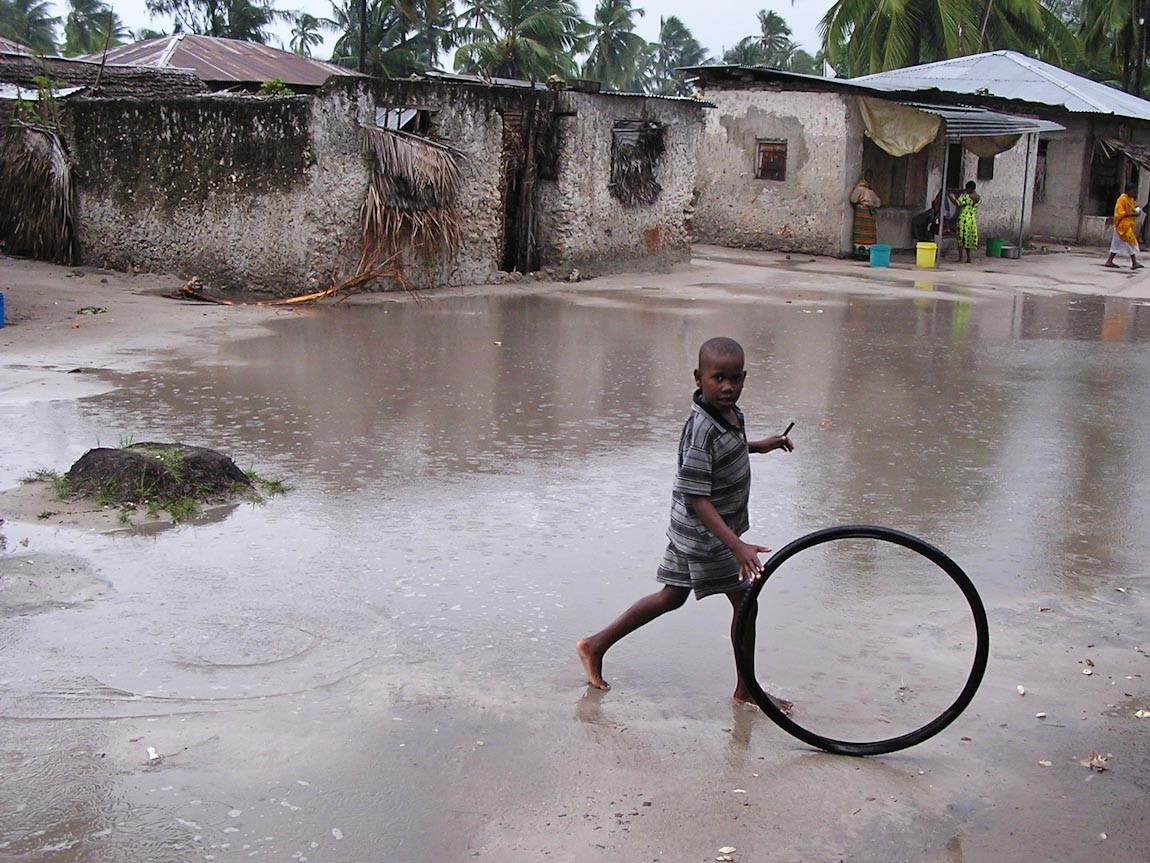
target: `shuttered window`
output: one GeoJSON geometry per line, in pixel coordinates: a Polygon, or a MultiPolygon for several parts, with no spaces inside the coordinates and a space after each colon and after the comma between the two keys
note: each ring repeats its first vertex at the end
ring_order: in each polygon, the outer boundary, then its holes
{"type": "Polygon", "coordinates": [[[787,142],[783,140],[759,140],[757,144],[757,153],[755,177],[759,179],[782,181],[786,179],[787,142]]]}

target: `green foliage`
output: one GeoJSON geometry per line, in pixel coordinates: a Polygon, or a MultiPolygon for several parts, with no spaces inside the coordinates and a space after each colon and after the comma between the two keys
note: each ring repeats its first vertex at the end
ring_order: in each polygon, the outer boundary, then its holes
{"type": "MultiPolygon", "coordinates": [[[[399,77],[428,69],[435,65],[441,52],[450,49],[458,35],[453,29],[454,20],[447,0],[423,0],[417,3],[406,0],[369,0],[367,6],[366,45],[364,68],[367,73],[381,77],[399,77]]],[[[360,21],[357,0],[343,0],[342,5],[333,4],[332,27],[341,34],[334,48],[331,61],[348,68],[359,68],[359,43],[360,21]]]]}
{"type": "Polygon", "coordinates": [[[322,30],[330,29],[335,25],[329,19],[317,17],[308,13],[300,12],[294,17],[289,46],[293,52],[307,57],[311,57],[311,49],[323,43],[322,30]]]}
{"type": "Polygon", "coordinates": [[[56,93],[57,89],[66,85],[42,75],[32,76],[32,83],[37,92],[37,99],[18,99],[15,104],[15,116],[26,124],[40,127],[54,132],[60,128],[60,108],[56,93]]]}
{"type": "Polygon", "coordinates": [[[803,74],[822,74],[822,63],[800,47],[791,39],[792,31],[784,19],[773,11],[760,10],[757,14],[759,33],[745,37],[723,53],[723,63],[751,66],[763,66],[803,74]]]}
{"type": "Polygon", "coordinates": [[[544,81],[553,76],[571,77],[577,70],[575,57],[586,45],[590,25],[582,17],[574,0],[468,0],[456,21],[461,40],[455,56],[455,66],[458,71],[505,77],[544,81]]]}
{"type": "Polygon", "coordinates": [[[855,0],[836,0],[822,20],[823,50],[827,61],[838,68],[841,63],[852,76],[867,74],[986,51],[1008,49],[1035,56],[1060,66],[1066,58],[1077,56],[1078,44],[1070,25],[1044,0],[855,0]]]}
{"type": "Polygon", "coordinates": [[[687,96],[692,92],[684,74],[677,72],[677,68],[701,65],[707,61],[707,53],[679,18],[671,16],[666,18],[661,18],[658,42],[653,44],[654,52],[652,60],[651,91],[661,95],[687,96]]]}
{"type": "Polygon", "coordinates": [[[258,96],[294,96],[295,92],[281,79],[275,78],[263,82],[257,92],[258,96]]]}
{"type": "Polygon", "coordinates": [[[599,0],[596,6],[590,34],[590,53],[583,67],[582,77],[598,81],[609,90],[641,91],[645,88],[652,59],[650,45],[634,31],[635,17],[644,15],[643,10],[632,7],[630,0],[599,0]]]}
{"type": "Polygon", "coordinates": [[[118,45],[131,38],[131,34],[109,5],[98,0],[68,0],[68,13],[64,19],[64,32],[65,38],[62,50],[66,57],[103,51],[106,46],[110,47],[118,45]]]}
{"type": "Polygon", "coordinates": [[[48,55],[56,52],[56,26],[61,19],[50,14],[52,4],[47,0],[0,0],[0,36],[13,40],[31,49],[34,53],[48,55]]]}
{"type": "Polygon", "coordinates": [[[278,21],[292,20],[292,13],[282,11],[276,8],[273,0],[146,0],[146,7],[152,15],[172,16],[175,31],[261,43],[266,43],[270,35],[269,28],[278,21]]]}

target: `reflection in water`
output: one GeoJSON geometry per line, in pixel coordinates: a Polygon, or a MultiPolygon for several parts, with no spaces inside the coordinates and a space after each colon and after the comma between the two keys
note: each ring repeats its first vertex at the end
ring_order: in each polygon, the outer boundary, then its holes
{"type": "MultiPolygon", "coordinates": [[[[104,814],[125,799],[158,806],[168,830],[195,836],[172,816],[195,800],[238,800],[265,814],[235,828],[249,844],[274,834],[279,852],[332,841],[331,827],[361,824],[360,860],[371,857],[381,835],[453,837],[457,819],[437,807],[458,752],[475,750],[478,731],[444,746],[425,735],[405,738],[391,702],[543,716],[557,734],[569,726],[604,734],[626,726],[628,701],[665,703],[676,729],[702,704],[723,703],[734,686],[726,601],[692,603],[618,645],[609,656],[610,707],[593,696],[570,709],[579,678],[570,643],[650,589],[665,530],[675,445],[689,402],[697,345],[714,334],[727,333],[746,345],[750,375],[743,401],[753,436],[779,431],[793,419],[796,453],[755,459],[751,539],[776,546],[813,529],[844,523],[884,523],[922,536],[956,558],[993,604],[1021,595],[1091,596],[1113,580],[1145,569],[1150,423],[1150,308],[1106,299],[1014,296],[979,301],[807,298],[793,305],[757,303],[746,286],[735,298],[663,299],[658,291],[462,299],[336,308],[281,323],[270,337],[231,344],[214,364],[128,376],[119,390],[78,402],[0,408],[0,421],[12,434],[5,482],[37,466],[64,466],[99,439],[170,439],[211,446],[294,487],[287,496],[158,535],[78,536],[30,526],[31,548],[83,554],[116,589],[116,601],[22,619],[0,631],[0,714],[21,719],[16,736],[41,735],[65,768],[89,756],[60,721],[152,716],[177,741],[193,727],[213,742],[182,765],[182,801],[159,804],[161,784],[140,780],[109,796],[66,786],[64,808],[89,799],[99,812],[50,840],[77,843],[117,818],[126,825],[107,851],[75,859],[182,859],[192,846],[138,852],[131,835],[153,825],[152,815],[104,814]],[[331,777],[345,795],[317,798],[299,813],[297,783],[305,774],[331,777]],[[433,770],[405,760],[419,742],[432,754],[433,770]],[[405,777],[381,804],[380,775],[405,777]],[[339,771],[321,760],[335,749],[339,771]]],[[[829,685],[884,686],[917,706],[930,692],[903,690],[899,668],[963,667],[963,654],[945,652],[962,621],[922,604],[915,591],[883,581],[889,567],[856,550],[830,558],[825,579],[793,595],[806,608],[793,622],[819,651],[790,663],[796,688],[811,682],[801,674],[820,662],[829,685]],[[890,634],[930,647],[925,659],[864,644],[867,656],[849,655],[816,600],[837,598],[867,606],[860,639],[890,634]]],[[[22,767],[36,812],[2,810],[7,836],[30,854],[50,841],[31,835],[50,815],[48,781],[22,767]]],[[[233,840],[227,811],[205,833],[195,859],[233,840]]],[[[729,759],[740,759],[754,723],[737,714],[729,759]]],[[[484,795],[480,771],[450,782],[457,796],[484,795]]]]}

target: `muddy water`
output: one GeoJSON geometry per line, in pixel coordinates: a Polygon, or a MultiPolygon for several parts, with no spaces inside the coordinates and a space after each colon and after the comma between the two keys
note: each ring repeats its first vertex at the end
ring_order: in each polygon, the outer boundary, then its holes
{"type": "MultiPolygon", "coordinates": [[[[1146,706],[1146,525],[1150,511],[1150,307],[1095,298],[999,297],[889,299],[811,292],[768,303],[719,288],[671,295],[647,288],[342,307],[285,319],[265,338],[223,345],[213,361],[129,376],[97,398],[2,407],[8,445],[0,487],[38,466],[63,467],[98,441],[173,439],[212,446],[294,488],[263,506],[243,505],[173,530],[100,534],[9,524],[9,560],[87,562],[100,596],[24,609],[1,620],[0,860],[226,860],[637,859],[702,859],[719,845],[782,847],[798,859],[989,859],[1004,847],[1087,852],[1101,841],[1122,860],[1144,845],[1139,786],[1150,774],[1133,711],[1146,706]],[[694,350],[716,332],[744,343],[751,375],[742,402],[753,435],[776,433],[794,419],[795,453],[756,457],[751,539],[777,547],[811,529],[843,523],[881,523],[920,535],[951,554],[973,577],[990,609],[995,647],[988,679],[970,712],[936,741],[894,758],[857,763],[809,752],[748,711],[731,709],[730,608],[720,597],[690,606],[620,644],[607,660],[613,693],[585,696],[570,644],[654,587],[679,427],[689,404],[694,350]],[[1091,750],[1120,752],[1125,769],[1096,775],[1076,763],[1091,750]]],[[[805,721],[827,733],[887,736],[934,714],[962,683],[973,636],[959,596],[932,570],[889,549],[854,543],[795,561],[765,588],[758,657],[766,681],[799,702],[805,721]]]]}

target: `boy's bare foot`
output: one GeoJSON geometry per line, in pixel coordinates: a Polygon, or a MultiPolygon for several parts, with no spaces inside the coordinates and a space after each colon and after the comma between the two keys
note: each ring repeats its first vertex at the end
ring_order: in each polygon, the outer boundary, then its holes
{"type": "MultiPolygon", "coordinates": [[[[792,713],[794,706],[791,701],[773,696],[768,693],[767,696],[771,703],[779,709],[783,714],[788,716],[792,713]]],[[[753,700],[746,694],[737,691],[731,698],[737,704],[754,704],[753,700]]]]}
{"type": "Polygon", "coordinates": [[[584,669],[588,684],[597,689],[604,691],[610,690],[610,686],[604,679],[602,675],[602,654],[597,654],[592,648],[587,639],[580,639],[576,645],[576,650],[584,669]]]}

